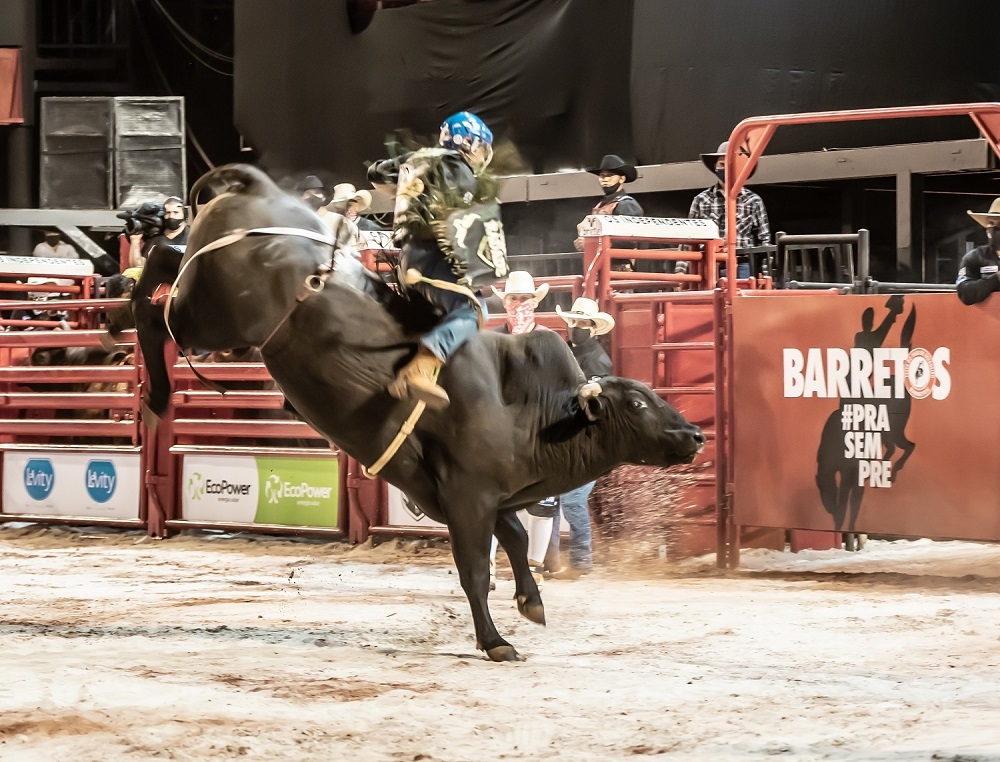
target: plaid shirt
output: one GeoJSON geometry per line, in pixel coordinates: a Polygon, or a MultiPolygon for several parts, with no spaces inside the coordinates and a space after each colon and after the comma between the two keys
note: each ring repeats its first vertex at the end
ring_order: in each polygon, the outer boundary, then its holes
{"type": "MultiPolygon", "coordinates": [[[[762,199],[755,193],[743,187],[737,198],[737,249],[771,244],[771,237],[768,218],[762,199]]],[[[724,193],[718,184],[698,194],[693,200],[689,214],[689,218],[709,219],[717,223],[721,237],[725,238],[726,221],[724,193]]]]}

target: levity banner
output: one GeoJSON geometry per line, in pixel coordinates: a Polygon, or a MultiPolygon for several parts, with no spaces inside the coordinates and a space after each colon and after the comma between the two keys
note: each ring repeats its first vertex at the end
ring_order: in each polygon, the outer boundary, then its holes
{"type": "Polygon", "coordinates": [[[879,296],[810,296],[738,297],[734,306],[734,394],[736,517],[738,524],[972,539],[1000,539],[1000,469],[996,468],[997,416],[994,403],[1000,386],[1000,363],[994,348],[1000,345],[1000,299],[968,308],[953,294],[879,296]]]}
{"type": "Polygon", "coordinates": [[[183,460],[182,477],[182,515],[187,521],[329,527],[339,527],[339,462],[334,458],[282,458],[210,456],[186,455],[183,460]]]}
{"type": "Polygon", "coordinates": [[[3,452],[3,486],[1,511],[6,514],[28,514],[73,517],[88,517],[132,520],[139,517],[140,481],[139,454],[98,453],[91,454],[17,450],[3,452]]]}
{"type": "Polygon", "coordinates": [[[390,526],[438,528],[446,528],[445,524],[436,521],[425,515],[421,509],[400,490],[389,484],[388,491],[388,522],[390,526]]]}

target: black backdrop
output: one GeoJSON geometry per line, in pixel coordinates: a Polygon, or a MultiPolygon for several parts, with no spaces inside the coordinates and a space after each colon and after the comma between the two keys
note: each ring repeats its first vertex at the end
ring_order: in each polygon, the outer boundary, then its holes
{"type": "Polygon", "coordinates": [[[608,151],[632,154],[628,91],[632,26],[632,0],[445,0],[377,13],[368,29],[356,36],[349,31],[344,3],[333,0],[240,0],[236,5],[236,122],[267,168],[280,171],[324,168],[347,180],[361,180],[364,169],[360,161],[383,156],[386,135],[401,127],[422,136],[435,136],[443,117],[462,109],[477,111],[498,134],[515,140],[530,168],[539,171],[592,162],[608,151]]]}
{"type": "MultiPolygon", "coordinates": [[[[720,142],[742,117],[770,113],[1000,99],[1000,2],[993,0],[881,0],[755,0],[443,0],[378,13],[366,32],[351,35],[343,0],[241,0],[236,3],[236,122],[264,165],[273,171],[325,170],[339,180],[362,180],[362,160],[381,156],[386,134],[401,127],[429,137],[446,114],[465,108],[479,112],[498,134],[513,138],[534,172],[585,166],[610,151],[645,164],[689,160],[720,142]]],[[[974,135],[970,123],[926,121],[904,124],[779,131],[771,150],[796,150],[910,140],[931,140],[974,135]]]]}

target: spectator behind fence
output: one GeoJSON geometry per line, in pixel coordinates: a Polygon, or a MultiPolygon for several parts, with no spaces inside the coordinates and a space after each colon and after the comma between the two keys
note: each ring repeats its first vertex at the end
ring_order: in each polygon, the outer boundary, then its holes
{"type": "Polygon", "coordinates": [[[992,202],[988,213],[976,213],[968,211],[969,215],[986,230],[988,243],[976,248],[965,254],[961,262],[957,280],[957,292],[960,299],[965,305],[973,305],[986,300],[991,293],[1000,290],[1000,197],[992,202]]]}
{"type": "MultiPolygon", "coordinates": [[[[726,237],[725,176],[727,141],[720,144],[716,152],[701,154],[701,159],[706,168],[716,176],[717,180],[714,185],[695,196],[690,207],[689,217],[693,219],[708,219],[716,222],[721,238],[726,237]]],[[[770,245],[771,237],[769,222],[764,203],[759,195],[745,187],[740,190],[736,200],[736,249],[770,245]]],[[[737,278],[749,278],[751,274],[749,262],[738,262],[737,278]]],[[[677,271],[687,271],[685,266],[677,271]]]]}
{"type": "Polygon", "coordinates": [[[372,200],[372,194],[366,190],[358,190],[351,183],[342,183],[334,186],[331,200],[327,205],[326,209],[344,216],[356,225],[360,231],[374,231],[382,229],[375,221],[363,216],[360,214],[370,208],[372,200]]]}
{"type": "MultiPolygon", "coordinates": [[[[552,577],[559,579],[576,579],[592,569],[592,538],[588,498],[596,483],[592,481],[560,496],[559,502],[560,510],[570,527],[569,544],[569,568],[561,568],[560,554],[560,516],[558,510],[554,517],[549,548],[546,553],[545,568],[554,570],[552,577]]],[[[607,353],[596,338],[610,332],[615,326],[614,317],[599,310],[598,302],[584,297],[576,298],[570,311],[564,312],[557,306],[555,310],[566,323],[570,347],[587,380],[597,380],[612,373],[612,363],[607,353]]]]}
{"type": "Polygon", "coordinates": [[[62,234],[58,231],[46,231],[44,235],[44,241],[36,246],[32,252],[32,257],[47,258],[58,258],[62,259],[79,258],[79,255],[75,248],[62,240],[62,234]]]}
{"type": "MultiPolygon", "coordinates": [[[[624,184],[634,182],[637,178],[637,172],[634,166],[625,162],[622,158],[616,155],[605,155],[598,166],[589,168],[587,172],[597,176],[603,194],[591,211],[590,215],[620,215],[641,217],[644,213],[642,206],[631,196],[624,192],[624,184]]],[[[633,269],[633,262],[625,259],[617,259],[612,261],[612,268],[616,270],[629,271],[633,269]]],[[[582,222],[578,226],[578,236],[573,243],[577,251],[583,251],[584,241],[580,234],[582,222]]]]}
{"type": "MultiPolygon", "coordinates": [[[[507,317],[506,322],[496,330],[501,333],[517,335],[539,330],[546,331],[551,330],[535,322],[535,310],[549,291],[549,284],[543,283],[536,289],[532,276],[527,271],[512,271],[508,275],[503,292],[492,287],[494,293],[501,298],[507,317]]],[[[544,559],[550,540],[552,523],[559,509],[557,497],[550,497],[529,508],[517,511],[517,516],[525,528],[528,536],[528,562],[536,582],[541,583],[544,567],[544,559]]],[[[491,589],[495,588],[497,538],[493,536],[490,559],[490,577],[491,589]]]]}

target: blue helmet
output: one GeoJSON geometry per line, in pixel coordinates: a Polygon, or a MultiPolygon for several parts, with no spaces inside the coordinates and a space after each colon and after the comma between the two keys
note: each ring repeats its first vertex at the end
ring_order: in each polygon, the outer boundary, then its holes
{"type": "Polygon", "coordinates": [[[440,130],[439,144],[445,148],[467,152],[474,151],[482,146],[491,146],[493,141],[493,134],[484,122],[476,115],[466,111],[461,111],[447,118],[442,124],[440,130]]]}

